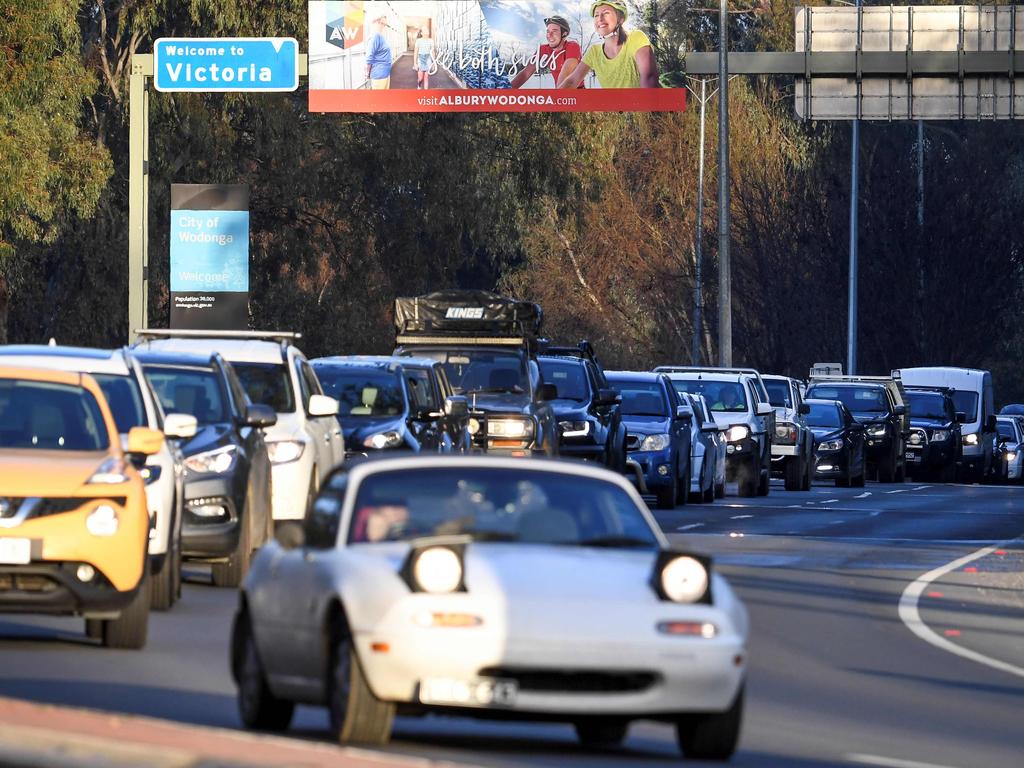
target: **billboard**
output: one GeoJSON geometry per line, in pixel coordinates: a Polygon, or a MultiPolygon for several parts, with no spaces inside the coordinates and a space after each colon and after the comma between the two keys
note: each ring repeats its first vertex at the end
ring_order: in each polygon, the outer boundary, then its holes
{"type": "Polygon", "coordinates": [[[624,3],[595,3],[591,0],[310,0],[309,5],[309,109],[313,112],[516,112],[682,111],[686,106],[685,88],[660,88],[653,50],[636,14],[620,13],[624,3]]]}
{"type": "Polygon", "coordinates": [[[248,327],[249,256],[249,193],[246,185],[171,184],[170,271],[171,308],[169,328],[203,330],[244,330],[248,327]]]}

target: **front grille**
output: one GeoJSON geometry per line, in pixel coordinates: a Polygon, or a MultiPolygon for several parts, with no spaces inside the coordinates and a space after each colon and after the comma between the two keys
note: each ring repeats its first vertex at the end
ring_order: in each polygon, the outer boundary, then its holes
{"type": "Polygon", "coordinates": [[[561,670],[513,667],[489,667],[479,670],[480,677],[507,679],[516,680],[521,691],[557,693],[626,693],[646,691],[658,682],[659,676],[654,672],[630,670],[608,671],[578,670],[561,670]]]}
{"type": "Polygon", "coordinates": [[[43,593],[52,592],[58,588],[58,583],[48,576],[33,574],[0,574],[0,592],[16,592],[43,593]]]}
{"type": "Polygon", "coordinates": [[[126,497],[112,497],[107,499],[75,497],[56,497],[50,498],[28,497],[0,497],[0,521],[11,521],[23,515],[22,521],[75,511],[84,505],[93,502],[107,501],[122,507],[126,504],[126,497]]]}
{"type": "Polygon", "coordinates": [[[635,435],[627,434],[625,443],[627,451],[634,451],[638,449],[641,444],[642,440],[641,436],[635,435]]]}

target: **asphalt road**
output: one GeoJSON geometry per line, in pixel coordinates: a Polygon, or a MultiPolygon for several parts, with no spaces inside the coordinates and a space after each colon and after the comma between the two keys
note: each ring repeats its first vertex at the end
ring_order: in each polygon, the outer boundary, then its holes
{"type": "MultiPolygon", "coordinates": [[[[1024,534],[1024,488],[870,484],[862,490],[816,486],[807,493],[788,493],[775,484],[764,499],[727,499],[656,514],[676,544],[710,553],[747,603],[752,621],[747,711],[737,766],[856,766],[998,768],[1020,765],[1024,751],[1024,541],[1013,541],[1024,534]]],[[[171,613],[152,615],[149,644],[144,652],[105,651],[84,638],[79,620],[0,616],[0,695],[233,728],[239,725],[227,663],[227,637],[236,594],[209,586],[207,573],[191,569],[184,597],[171,613]]],[[[623,748],[602,752],[581,750],[570,727],[431,718],[398,720],[391,751],[477,765],[667,765],[679,762],[670,727],[635,723],[623,748]]],[[[326,739],[324,712],[302,707],[291,734],[304,739],[326,739]]]]}

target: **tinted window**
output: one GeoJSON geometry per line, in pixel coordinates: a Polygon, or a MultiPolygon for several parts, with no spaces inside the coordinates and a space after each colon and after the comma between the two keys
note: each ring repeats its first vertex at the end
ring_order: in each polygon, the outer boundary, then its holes
{"type": "Polygon", "coordinates": [[[491,350],[424,350],[416,349],[416,356],[435,359],[443,363],[448,378],[456,393],[461,394],[476,392],[513,393],[525,393],[530,391],[524,356],[517,351],[491,350]]]}
{"type": "Polygon", "coordinates": [[[139,426],[148,426],[147,418],[138,385],[134,377],[109,374],[91,374],[100,387],[111,411],[119,433],[127,433],[131,428],[139,426]]]}
{"type": "Polygon", "coordinates": [[[766,380],[765,384],[768,394],[770,404],[774,407],[792,408],[791,393],[790,382],[773,380],[766,380]]]}
{"type": "Polygon", "coordinates": [[[813,386],[808,392],[808,397],[841,401],[852,413],[883,413],[888,412],[889,408],[887,394],[884,387],[878,386],[813,386]]]}
{"type": "Polygon", "coordinates": [[[339,401],[339,416],[367,417],[376,416],[399,415],[405,413],[405,402],[402,391],[402,382],[396,373],[380,369],[364,370],[340,366],[317,366],[317,375],[326,393],[339,401]]]}
{"type": "Polygon", "coordinates": [[[1011,442],[1017,442],[1018,438],[1013,423],[1005,420],[998,420],[997,425],[999,436],[1006,438],[1011,442]]]}
{"type": "Polygon", "coordinates": [[[834,405],[829,404],[809,403],[810,411],[806,417],[808,425],[814,427],[838,427],[842,426],[842,421],[839,409],[834,405]]]}
{"type": "Polygon", "coordinates": [[[232,365],[252,403],[267,405],[279,413],[295,412],[295,402],[291,379],[284,364],[266,363],[268,364],[232,362],[232,365]]]}
{"type": "Polygon", "coordinates": [[[513,542],[575,545],[615,537],[638,539],[643,546],[658,547],[658,540],[630,495],[617,484],[569,474],[513,469],[477,468],[462,466],[449,468],[407,469],[371,474],[360,484],[348,535],[349,542],[403,541],[424,536],[467,533],[490,534],[513,542]]]}
{"type": "Polygon", "coordinates": [[[314,502],[304,521],[305,541],[306,545],[312,548],[333,548],[337,542],[341,511],[347,479],[347,475],[339,474],[332,481],[321,493],[314,502]]]}
{"type": "Polygon", "coordinates": [[[37,381],[10,379],[0,379],[0,448],[78,451],[98,451],[109,449],[109,435],[98,403],[93,395],[82,387],[37,381]]]}
{"type": "Polygon", "coordinates": [[[907,397],[911,418],[917,418],[944,421],[952,421],[952,415],[947,412],[945,397],[932,393],[916,393],[911,391],[907,393],[907,397]]]}
{"type": "Polygon", "coordinates": [[[229,413],[218,378],[212,370],[193,368],[177,368],[162,366],[148,365],[143,368],[166,413],[180,413],[194,416],[200,425],[223,423],[229,421],[229,413]]]}
{"type": "Polygon", "coordinates": [[[429,371],[418,369],[405,369],[405,377],[411,404],[415,410],[429,410],[433,412],[439,411],[441,407],[435,392],[429,371]]]}
{"type": "Polygon", "coordinates": [[[556,386],[558,398],[583,402],[590,401],[590,389],[585,367],[576,363],[546,360],[540,360],[539,362],[544,382],[556,386]]]}
{"type": "Polygon", "coordinates": [[[667,416],[668,412],[664,392],[660,383],[656,382],[650,382],[611,380],[611,386],[621,394],[620,414],[625,415],[667,416]]]}
{"type": "Polygon", "coordinates": [[[747,398],[742,384],[735,382],[714,381],[703,379],[695,379],[677,380],[673,379],[672,383],[677,392],[686,392],[703,395],[712,412],[747,412],[747,398]]]}
{"type": "Polygon", "coordinates": [[[978,393],[969,391],[955,391],[953,395],[953,399],[956,411],[965,413],[965,421],[968,423],[974,422],[977,418],[978,402],[978,393]]]}

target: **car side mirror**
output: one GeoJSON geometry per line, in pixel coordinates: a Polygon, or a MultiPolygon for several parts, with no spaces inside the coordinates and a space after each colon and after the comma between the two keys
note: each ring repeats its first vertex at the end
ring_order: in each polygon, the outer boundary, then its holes
{"type": "Polygon", "coordinates": [[[272,426],[277,423],[277,414],[271,407],[264,404],[250,404],[246,409],[243,421],[244,425],[260,428],[264,428],[272,426]]]}
{"type": "Polygon", "coordinates": [[[798,413],[801,415],[808,415],[810,412],[810,408],[809,404],[805,403],[801,403],[798,409],[798,413]]]}
{"type": "Polygon", "coordinates": [[[462,395],[452,395],[445,398],[444,410],[447,416],[455,418],[465,418],[469,412],[469,406],[468,399],[462,395]]]}
{"type": "Polygon", "coordinates": [[[755,414],[758,416],[769,416],[774,414],[774,408],[768,403],[758,402],[755,407],[755,414]]]}
{"type": "Polygon", "coordinates": [[[717,425],[713,422],[706,422],[701,429],[702,432],[713,433],[719,431],[717,425]]]}
{"type": "Polygon", "coordinates": [[[898,416],[904,416],[907,412],[906,406],[902,405],[897,405],[894,409],[894,414],[898,416]]]}
{"type": "Polygon", "coordinates": [[[317,417],[336,416],[339,410],[339,402],[334,398],[319,394],[315,394],[310,396],[307,406],[307,412],[310,417],[317,417]]]}
{"type": "Polygon", "coordinates": [[[692,411],[688,408],[684,406],[678,406],[676,410],[675,416],[676,420],[690,422],[693,416],[692,411]]]}
{"type": "Polygon", "coordinates": [[[966,412],[956,412],[955,419],[957,423],[962,424],[966,422],[966,412]]]}
{"type": "Polygon", "coordinates": [[[554,384],[544,383],[540,385],[538,392],[538,397],[540,401],[550,401],[558,398],[558,393],[557,388],[554,384]]]}
{"type": "Polygon", "coordinates": [[[596,404],[602,406],[609,406],[621,403],[621,395],[617,390],[609,388],[602,388],[598,390],[596,404]]]}
{"type": "Polygon", "coordinates": [[[291,550],[304,546],[305,542],[305,532],[301,523],[294,521],[284,521],[276,524],[274,535],[275,539],[282,549],[291,550]]]}
{"type": "Polygon", "coordinates": [[[164,442],[164,432],[146,427],[133,427],[128,433],[126,453],[130,455],[141,456],[150,456],[159,452],[164,442]]]}
{"type": "Polygon", "coordinates": [[[198,430],[198,426],[197,419],[192,415],[176,413],[166,415],[164,422],[164,434],[166,437],[179,439],[188,439],[194,437],[198,430]]]}

